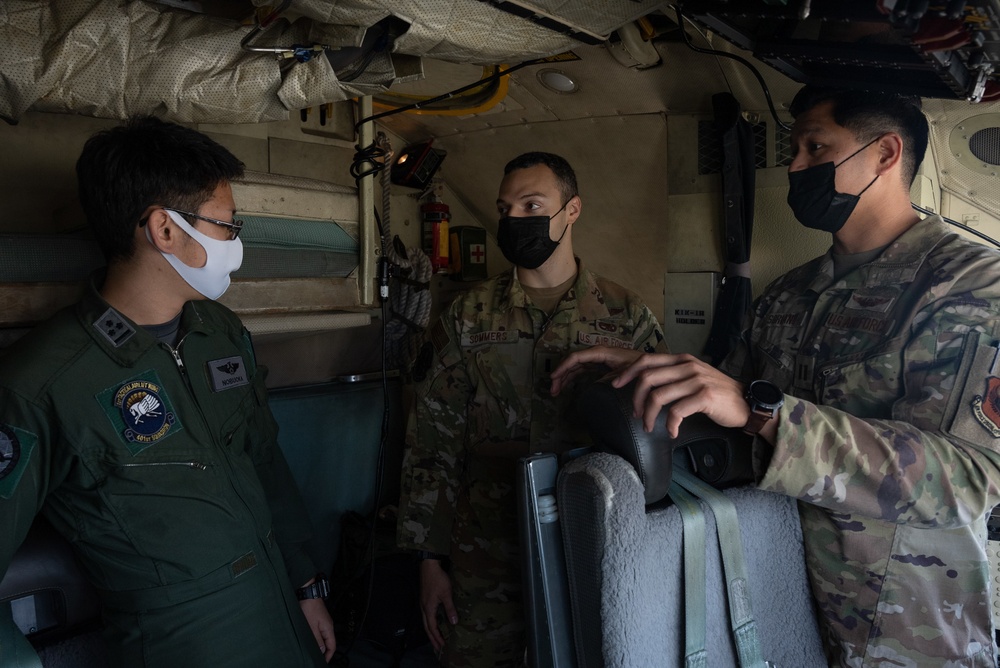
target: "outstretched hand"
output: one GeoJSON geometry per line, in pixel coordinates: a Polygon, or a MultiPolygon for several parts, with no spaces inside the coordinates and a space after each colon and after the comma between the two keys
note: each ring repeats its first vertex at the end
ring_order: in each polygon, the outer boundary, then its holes
{"type": "Polygon", "coordinates": [[[634,415],[642,419],[645,431],[651,432],[662,409],[667,405],[666,427],[672,437],[676,438],[683,418],[696,413],[703,413],[719,425],[726,427],[741,427],[746,424],[750,413],[742,384],[695,357],[687,354],[645,354],[635,350],[604,347],[595,347],[570,353],[551,374],[551,392],[554,397],[568,387],[581,372],[596,365],[603,365],[616,374],[612,381],[613,387],[620,388],[635,380],[633,403],[634,415]]]}
{"type": "Polygon", "coordinates": [[[690,354],[646,354],[637,359],[614,378],[612,385],[618,389],[636,379],[633,397],[633,414],[642,419],[645,431],[651,432],[663,407],[667,406],[666,427],[672,438],[676,438],[683,418],[696,413],[703,413],[722,427],[743,427],[751,414],[744,396],[744,385],[690,354]]]}
{"type": "Polygon", "coordinates": [[[637,350],[596,346],[571,353],[558,365],[551,375],[551,386],[550,391],[553,396],[558,396],[561,392],[572,384],[576,377],[585,371],[599,365],[603,366],[611,371],[619,371],[627,367],[641,357],[642,353],[637,350]]]}

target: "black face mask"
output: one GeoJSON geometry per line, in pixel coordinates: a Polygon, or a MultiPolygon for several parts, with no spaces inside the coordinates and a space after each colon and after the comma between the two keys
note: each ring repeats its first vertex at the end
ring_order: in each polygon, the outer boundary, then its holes
{"type": "Polygon", "coordinates": [[[549,259],[568,229],[568,222],[558,240],[552,241],[549,234],[551,218],[563,211],[570,200],[565,203],[553,216],[535,216],[519,217],[505,216],[499,219],[497,238],[498,245],[505,258],[516,266],[528,269],[536,269],[549,259]]]}
{"type": "Polygon", "coordinates": [[[787,197],[787,201],[797,220],[806,227],[833,233],[838,232],[849,218],[864,192],[877,180],[878,174],[857,196],[838,192],[835,187],[835,169],[882,137],[877,137],[839,163],[828,162],[795,172],[789,172],[790,189],[787,197]]]}

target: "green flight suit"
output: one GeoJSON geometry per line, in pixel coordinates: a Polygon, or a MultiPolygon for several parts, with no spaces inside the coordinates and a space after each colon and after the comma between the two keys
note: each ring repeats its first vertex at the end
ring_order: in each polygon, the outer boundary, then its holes
{"type": "Polygon", "coordinates": [[[757,302],[743,343],[721,367],[744,380],[769,379],[787,392],[774,448],[756,439],[763,488],[798,498],[808,570],[831,665],[859,668],[913,666],[995,666],[985,516],[1000,498],[1000,252],[957,236],[936,216],[918,223],[889,245],[879,257],[835,280],[830,252],[788,273],[771,284],[757,302]]]}
{"type": "Polygon", "coordinates": [[[304,506],[276,441],[277,427],[268,408],[263,369],[257,368],[248,334],[235,314],[211,300],[186,303],[176,353],[109,307],[92,285],[83,300],[31,331],[4,353],[0,364],[0,512],[6,521],[0,537],[0,568],[4,571],[39,511],[71,543],[85,573],[101,593],[111,665],[150,668],[325,666],[293,591],[316,574],[316,568],[300,548],[310,531],[304,506]]]}
{"type": "Polygon", "coordinates": [[[562,452],[591,443],[585,432],[566,416],[574,395],[570,390],[553,399],[549,393],[550,373],[569,352],[591,346],[604,345],[648,351],[667,352],[656,318],[635,294],[586,270],[580,263],[576,281],[549,316],[531,303],[511,269],[459,296],[429,333],[436,353],[423,381],[416,388],[417,401],[408,431],[398,526],[399,544],[404,548],[449,555],[459,625],[441,624],[447,637],[443,663],[452,666],[514,666],[522,661],[525,647],[520,592],[515,484],[515,467],[519,458],[537,452],[562,452]]]}

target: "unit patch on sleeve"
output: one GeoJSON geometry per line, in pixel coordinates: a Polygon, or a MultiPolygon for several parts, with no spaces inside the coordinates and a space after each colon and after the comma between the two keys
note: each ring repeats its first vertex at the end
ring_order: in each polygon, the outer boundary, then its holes
{"type": "Polygon", "coordinates": [[[972,402],[972,411],[977,421],[995,438],[1000,438],[1000,378],[991,376],[986,379],[985,395],[976,395],[972,402]]]}
{"type": "Polygon", "coordinates": [[[0,422],[0,498],[9,499],[19,483],[35,448],[37,443],[37,437],[32,433],[0,422]]]}
{"type": "Polygon", "coordinates": [[[249,384],[248,374],[244,360],[240,355],[216,360],[209,361],[207,365],[210,381],[213,391],[217,392],[249,384]]]}
{"type": "Polygon", "coordinates": [[[117,432],[132,455],[136,455],[169,435],[182,430],[182,426],[163,387],[155,371],[150,370],[120,385],[109,388],[98,394],[96,398],[117,432]]]}

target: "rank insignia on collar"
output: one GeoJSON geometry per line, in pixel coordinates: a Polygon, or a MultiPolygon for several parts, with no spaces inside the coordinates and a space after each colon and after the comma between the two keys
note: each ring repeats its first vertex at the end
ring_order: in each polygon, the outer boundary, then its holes
{"type": "Polygon", "coordinates": [[[214,392],[218,392],[249,384],[248,376],[245,362],[241,356],[235,356],[227,358],[212,360],[207,363],[207,367],[212,388],[214,392]]]}
{"type": "Polygon", "coordinates": [[[0,498],[9,499],[20,481],[30,459],[37,442],[37,437],[32,433],[0,422],[0,498]]]}
{"type": "Polygon", "coordinates": [[[993,376],[986,378],[986,386],[985,395],[976,395],[972,402],[972,410],[977,421],[995,438],[1000,438],[1000,378],[993,376]]]}
{"type": "Polygon", "coordinates": [[[110,388],[97,395],[97,399],[132,455],[137,454],[171,434],[181,430],[182,426],[155,371],[149,371],[118,386],[110,388]]]}
{"type": "Polygon", "coordinates": [[[98,330],[114,347],[118,348],[128,340],[135,332],[134,328],[115,310],[109,307],[93,324],[94,328],[98,330]]]}

